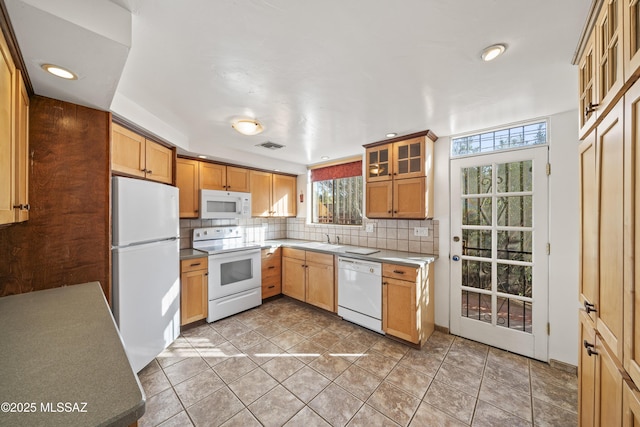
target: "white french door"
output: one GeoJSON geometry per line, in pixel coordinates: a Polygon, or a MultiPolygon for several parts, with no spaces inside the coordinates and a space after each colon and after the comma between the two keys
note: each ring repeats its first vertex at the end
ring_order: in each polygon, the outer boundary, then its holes
{"type": "Polygon", "coordinates": [[[461,158],[451,160],[451,310],[451,333],[540,360],[547,361],[548,281],[548,179],[546,171],[548,147],[540,147],[461,158]]]}

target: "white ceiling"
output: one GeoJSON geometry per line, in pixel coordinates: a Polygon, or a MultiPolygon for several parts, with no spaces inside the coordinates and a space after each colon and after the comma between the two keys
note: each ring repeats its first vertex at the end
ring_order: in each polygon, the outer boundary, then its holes
{"type": "Polygon", "coordinates": [[[335,159],[363,153],[362,144],[384,139],[386,133],[408,134],[430,128],[438,137],[468,132],[568,111],[577,107],[577,69],[570,63],[592,0],[402,0],[189,0],[4,0],[36,93],[110,111],[179,147],[179,151],[254,166],[301,173],[306,165],[321,162],[321,155],[335,159]],[[230,127],[233,118],[256,117],[266,129],[257,136],[241,136],[230,127]],[[78,81],[64,81],[45,74],[39,67],[44,61],[69,67],[79,75],[78,81]],[[508,44],[506,54],[487,64],[479,59],[482,48],[500,42],[508,44]],[[286,146],[275,152],[254,146],[269,140],[286,146]]]}

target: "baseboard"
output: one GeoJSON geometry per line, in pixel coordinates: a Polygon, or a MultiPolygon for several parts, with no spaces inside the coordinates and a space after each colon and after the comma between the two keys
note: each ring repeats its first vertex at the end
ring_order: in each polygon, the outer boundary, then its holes
{"type": "Polygon", "coordinates": [[[554,368],[557,369],[564,371],[577,376],[577,367],[571,364],[552,359],[549,360],[549,365],[554,368]]]}
{"type": "Polygon", "coordinates": [[[435,324],[434,330],[445,334],[449,334],[449,328],[444,326],[436,325],[435,324]]]}

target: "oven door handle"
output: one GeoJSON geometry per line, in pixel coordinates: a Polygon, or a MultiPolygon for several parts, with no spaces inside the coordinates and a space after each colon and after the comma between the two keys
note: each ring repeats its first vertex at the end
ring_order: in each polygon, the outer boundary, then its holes
{"type": "Polygon", "coordinates": [[[248,249],[234,250],[230,252],[223,252],[209,255],[209,259],[219,261],[217,260],[235,258],[241,259],[257,255],[260,256],[261,250],[259,247],[254,249],[248,249]]]}

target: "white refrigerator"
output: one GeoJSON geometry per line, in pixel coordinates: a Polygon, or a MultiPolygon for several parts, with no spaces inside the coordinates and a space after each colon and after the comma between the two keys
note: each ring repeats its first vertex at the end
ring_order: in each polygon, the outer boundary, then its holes
{"type": "Polygon", "coordinates": [[[178,337],[180,330],[179,228],[178,188],[149,181],[120,177],[112,177],[112,254],[113,312],[120,331],[129,360],[135,372],[139,372],[178,337]]]}

